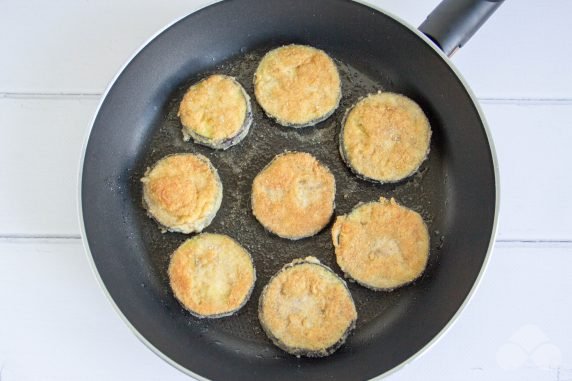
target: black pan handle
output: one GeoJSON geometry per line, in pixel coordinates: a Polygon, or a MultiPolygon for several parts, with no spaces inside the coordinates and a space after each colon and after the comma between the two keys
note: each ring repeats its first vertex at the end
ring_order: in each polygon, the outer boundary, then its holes
{"type": "Polygon", "coordinates": [[[451,56],[456,50],[464,45],[505,0],[443,0],[429,15],[424,22],[420,25],[419,30],[425,34],[439,46],[446,55],[451,56]]]}

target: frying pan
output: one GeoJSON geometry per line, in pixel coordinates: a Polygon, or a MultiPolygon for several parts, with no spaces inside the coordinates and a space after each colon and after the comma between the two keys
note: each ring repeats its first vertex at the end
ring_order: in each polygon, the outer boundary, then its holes
{"type": "Polygon", "coordinates": [[[495,237],[498,206],[498,176],[494,151],[482,114],[472,93],[439,47],[449,54],[462,45],[501,3],[497,1],[475,0],[447,0],[440,5],[420,27],[429,37],[392,16],[359,3],[339,0],[233,0],[211,5],[172,24],[147,43],[120,72],[105,93],[95,117],[85,148],[80,175],[80,217],[86,249],[100,284],[130,328],[152,350],[180,370],[199,379],[289,380],[295,378],[339,380],[367,379],[386,374],[429,347],[448,328],[472,294],[483,271],[495,237]],[[256,318],[258,295],[272,274],[294,258],[314,255],[341,275],[335,261],[328,227],[316,236],[291,243],[266,232],[251,215],[249,195],[252,179],[274,155],[287,150],[309,151],[331,169],[337,182],[336,214],[346,213],[360,201],[371,201],[381,196],[392,197],[421,213],[428,224],[432,238],[429,265],[423,276],[411,285],[389,293],[375,292],[349,283],[359,314],[356,330],[344,346],[333,355],[322,359],[297,358],[280,351],[265,337],[256,318]],[[207,231],[229,234],[243,244],[253,255],[258,277],[251,301],[235,316],[212,320],[198,319],[185,312],[170,293],[166,271],[170,253],[188,237],[183,234],[161,233],[142,208],[140,179],[146,168],[163,156],[176,152],[199,152],[209,157],[220,172],[224,187],[222,208],[207,231]],[[297,130],[276,126],[253,101],[254,125],[243,143],[226,151],[217,151],[182,141],[176,108],[186,88],[209,73],[220,72],[235,76],[252,95],[252,74],[263,52],[286,43],[303,43],[323,49],[335,59],[342,77],[343,96],[340,108],[332,117],[313,128],[297,130]],[[362,96],[380,89],[402,93],[416,100],[427,113],[433,132],[430,155],[418,174],[397,184],[382,185],[365,182],[352,175],[339,159],[337,135],[343,112],[362,96]]]}

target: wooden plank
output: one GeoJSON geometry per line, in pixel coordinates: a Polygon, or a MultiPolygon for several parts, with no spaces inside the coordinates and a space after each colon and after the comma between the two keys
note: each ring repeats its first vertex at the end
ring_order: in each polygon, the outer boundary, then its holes
{"type": "MultiPolygon", "coordinates": [[[[0,187],[0,209],[5,217],[0,219],[0,235],[78,235],[76,196],[77,192],[77,171],[84,134],[97,104],[96,99],[13,99],[0,99],[0,127],[3,137],[0,142],[0,182],[10,185],[0,187]]],[[[572,151],[568,147],[572,137],[572,130],[568,128],[572,115],[572,104],[514,104],[485,102],[484,110],[488,118],[497,148],[501,172],[501,218],[499,238],[503,240],[572,240],[572,204],[566,199],[572,192],[572,178],[565,175],[572,160],[572,151]]]]}
{"type": "Polygon", "coordinates": [[[532,0],[505,1],[505,2],[474,37],[453,57],[453,61],[457,66],[477,95],[482,98],[514,98],[537,99],[541,98],[568,99],[572,98],[572,77],[569,73],[569,62],[572,57],[572,49],[557,36],[566,36],[572,34],[572,25],[568,16],[572,11],[572,2],[568,0],[536,1],[532,0]]]}
{"type": "Polygon", "coordinates": [[[0,289],[0,313],[2,317],[0,327],[0,379],[8,380],[187,380],[182,374],[157,357],[136,338],[119,317],[98,286],[85,257],[80,239],[43,241],[34,240],[21,244],[22,240],[12,241],[0,240],[0,278],[2,282],[0,289]]]}
{"type": "Polygon", "coordinates": [[[79,235],[79,229],[76,203],[77,195],[77,176],[83,139],[97,104],[96,99],[60,99],[56,98],[16,99],[0,98],[0,189],[0,235],[79,235]]]}
{"type": "Polygon", "coordinates": [[[207,5],[210,0],[196,0],[192,1],[178,0],[164,2],[156,0],[145,0],[136,2],[105,0],[89,0],[80,2],[69,0],[57,0],[48,4],[40,0],[19,1],[9,0],[3,2],[3,10],[0,14],[0,51],[3,55],[0,65],[0,92],[51,93],[101,93],[115,74],[135,51],[158,30],[173,20],[207,5]]]}
{"type": "Polygon", "coordinates": [[[572,177],[567,175],[572,158],[572,151],[569,147],[572,137],[572,131],[569,127],[569,122],[572,118],[572,104],[517,104],[484,102],[483,107],[490,125],[499,160],[501,191],[501,212],[498,238],[502,240],[572,240],[572,204],[569,200],[569,196],[572,192],[572,177]]]}
{"type": "MultiPolygon", "coordinates": [[[[183,380],[188,379],[156,356],[132,335],[103,295],[90,271],[79,240],[0,240],[0,301],[0,317],[0,364],[2,380],[183,380]]],[[[425,354],[389,378],[393,381],[419,379],[432,381],[501,379],[506,380],[572,379],[572,331],[567,329],[572,305],[572,279],[567,272],[572,266],[572,245],[526,245],[502,244],[497,246],[478,292],[450,331],[425,354]]]]}
{"type": "MultiPolygon", "coordinates": [[[[53,93],[101,93],[116,72],[138,47],[158,30],[171,21],[209,4],[209,0],[175,0],[164,3],[158,0],[141,0],[135,6],[129,1],[91,0],[79,2],[60,0],[50,2],[6,0],[0,15],[0,51],[3,55],[0,65],[0,92],[53,93]]],[[[565,48],[557,36],[569,35],[572,31],[568,16],[572,11],[572,3],[568,0],[554,0],[547,2],[521,0],[506,2],[477,35],[453,59],[478,95],[485,98],[572,98],[572,79],[566,66],[572,56],[572,50],[565,48]]],[[[439,0],[370,0],[370,4],[391,11],[417,27],[439,0]]]]}

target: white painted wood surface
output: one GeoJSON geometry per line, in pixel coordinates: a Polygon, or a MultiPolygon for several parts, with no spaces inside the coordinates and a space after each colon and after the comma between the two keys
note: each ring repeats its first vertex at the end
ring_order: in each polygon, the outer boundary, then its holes
{"type": "MultiPolygon", "coordinates": [[[[0,380],[183,380],[188,378],[159,359],[133,336],[104,297],[90,271],[80,243],[76,201],[78,165],[82,141],[103,90],[115,73],[140,45],[164,25],[211,2],[206,0],[138,1],[0,0],[0,301],[0,380]]],[[[501,213],[498,243],[480,289],[452,330],[423,356],[387,379],[394,380],[424,379],[433,380],[572,380],[572,333],[569,322],[572,309],[572,278],[567,274],[572,266],[572,181],[568,167],[572,162],[572,76],[568,67],[572,57],[572,47],[567,39],[572,33],[572,0],[508,0],[480,31],[453,59],[482,102],[498,152],[501,175],[501,213]]],[[[417,26],[439,0],[376,0],[369,3],[388,10],[417,26]]]]}
{"type": "MultiPolygon", "coordinates": [[[[11,73],[0,76],[0,92],[101,93],[109,80],[138,47],[163,26],[173,20],[210,3],[205,0],[176,0],[164,2],[156,0],[144,0],[136,2],[106,0],[94,1],[53,0],[47,5],[43,0],[3,0],[0,16],[0,50],[4,53],[0,64],[0,73],[11,73]]],[[[568,64],[571,49],[566,37],[572,33],[572,25],[569,21],[570,0],[508,0],[489,21],[486,26],[455,57],[456,63],[470,82],[478,96],[488,98],[570,98],[572,94],[572,77],[569,73],[568,64]]],[[[390,11],[415,26],[419,25],[438,0],[369,0],[368,3],[390,11]]]]}

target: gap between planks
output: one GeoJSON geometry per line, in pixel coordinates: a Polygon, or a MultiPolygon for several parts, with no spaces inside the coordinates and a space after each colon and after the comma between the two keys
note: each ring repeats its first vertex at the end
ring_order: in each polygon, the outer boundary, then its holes
{"type": "Polygon", "coordinates": [[[36,99],[59,100],[84,100],[82,99],[96,100],[101,99],[102,93],[95,92],[93,93],[89,92],[81,93],[59,93],[55,92],[51,93],[47,92],[39,92],[35,93],[29,92],[0,92],[0,99],[21,99],[25,100],[30,99],[36,99]]]}
{"type": "MultiPolygon", "coordinates": [[[[4,243],[21,244],[47,244],[70,243],[80,243],[83,238],[79,235],[23,235],[0,235],[0,244],[4,243]]],[[[528,240],[521,239],[517,240],[497,240],[495,243],[495,247],[502,248],[515,248],[519,247],[526,248],[542,247],[547,248],[568,248],[572,249],[572,240],[528,240]]]]}
{"type": "MultiPolygon", "coordinates": [[[[68,93],[63,92],[0,92],[0,99],[41,99],[58,100],[83,99],[96,100],[100,99],[103,93],[95,92],[68,93]]],[[[522,105],[572,105],[572,98],[529,97],[477,97],[478,101],[484,104],[499,104],[522,105]]]]}

